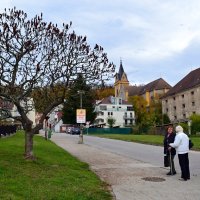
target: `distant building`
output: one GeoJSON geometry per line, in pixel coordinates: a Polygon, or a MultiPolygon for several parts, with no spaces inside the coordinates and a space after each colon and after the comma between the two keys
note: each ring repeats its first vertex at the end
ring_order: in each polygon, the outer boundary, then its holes
{"type": "MultiPolygon", "coordinates": [[[[48,121],[44,120],[43,124],[43,128],[47,127],[47,126],[49,127],[50,126],[53,131],[56,132],[63,132],[62,127],[62,125],[65,129],[65,125],[64,127],[62,119],[63,114],[62,109],[63,109],[63,105],[61,104],[56,107],[49,113],[47,117],[48,117],[48,121]]],[[[37,123],[39,122],[40,116],[37,121],[38,121],[37,123]]],[[[38,116],[40,115],[38,112],[38,116]]]]}
{"type": "Polygon", "coordinates": [[[116,121],[114,125],[115,126],[120,127],[124,127],[131,126],[135,124],[135,114],[133,110],[133,106],[126,101],[122,100],[122,98],[110,96],[111,97],[107,97],[97,102],[95,109],[95,110],[97,114],[96,120],[95,120],[97,125],[101,125],[107,127],[108,127],[108,125],[107,121],[108,117],[114,118],[116,121]]]}
{"type": "Polygon", "coordinates": [[[14,104],[11,102],[4,100],[4,98],[0,97],[0,118],[5,120],[8,124],[12,123],[15,121],[11,118],[7,118],[8,114],[11,115],[12,113],[13,107],[14,109],[14,104]]]}
{"type": "MultiPolygon", "coordinates": [[[[16,117],[20,116],[19,111],[18,113],[17,107],[11,102],[3,100],[5,99],[0,98],[0,109],[3,109],[7,110],[12,117],[16,117]]],[[[33,105],[34,103],[33,104],[33,99],[29,98],[26,103],[26,105],[29,106],[30,110],[26,114],[29,119],[33,122],[33,126],[35,126],[35,109],[33,105]]],[[[22,123],[18,121],[17,122],[12,118],[8,118],[5,120],[11,123],[20,124],[22,123]]],[[[21,102],[22,105],[25,104],[24,102],[21,102]]]]}
{"type": "Polygon", "coordinates": [[[168,92],[171,87],[166,81],[161,78],[160,78],[149,83],[145,85],[137,86],[133,86],[129,85],[129,82],[126,74],[123,68],[122,62],[120,62],[120,66],[119,71],[115,76],[115,84],[114,82],[115,90],[115,97],[121,97],[122,99],[127,101],[129,96],[136,96],[134,95],[142,96],[147,102],[147,106],[149,106],[152,99],[163,96],[166,92],[168,92]]]}
{"type": "Polygon", "coordinates": [[[174,122],[187,121],[189,117],[193,114],[200,114],[200,68],[196,68],[198,69],[192,71],[187,75],[173,87],[163,96],[162,101],[162,111],[163,113],[168,115],[171,121],[174,122]]]}
{"type": "Polygon", "coordinates": [[[141,87],[140,86],[139,96],[142,96],[147,102],[147,106],[149,106],[151,101],[152,100],[156,98],[158,99],[164,95],[164,94],[168,92],[171,87],[166,81],[161,78],[158,79],[153,81],[141,87]]]}
{"type": "MultiPolygon", "coordinates": [[[[26,114],[29,119],[33,122],[32,126],[34,127],[36,124],[36,112],[34,107],[34,103],[32,98],[28,98],[27,101],[28,102],[21,102],[21,105],[26,104],[26,106],[29,110],[26,114]]],[[[14,104],[14,106],[11,112],[12,112],[12,116],[16,117],[21,115],[19,113],[16,106],[14,104]]]]}
{"type": "Polygon", "coordinates": [[[115,126],[125,127],[127,126],[131,126],[135,124],[135,113],[133,109],[133,105],[129,103],[128,102],[128,98],[131,96],[136,96],[134,95],[142,96],[147,102],[147,106],[149,106],[152,99],[159,97],[158,98],[158,99],[166,93],[171,87],[166,81],[161,78],[160,78],[145,85],[137,86],[133,86],[129,85],[129,83],[127,75],[124,70],[122,63],[122,61],[120,61],[120,65],[118,73],[115,74],[115,81],[114,85],[115,91],[115,97],[111,96],[98,101],[96,108],[97,116],[96,121],[100,126],[100,124],[108,126],[107,121],[107,117],[112,117],[116,119],[116,123],[115,126]]]}

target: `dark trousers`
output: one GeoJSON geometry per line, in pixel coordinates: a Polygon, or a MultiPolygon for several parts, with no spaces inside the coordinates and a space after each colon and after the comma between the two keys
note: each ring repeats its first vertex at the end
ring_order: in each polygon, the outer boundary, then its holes
{"type": "Polygon", "coordinates": [[[178,154],[179,162],[181,170],[181,178],[183,178],[185,180],[190,179],[190,176],[189,163],[188,153],[184,154],[178,154]]]}
{"type": "Polygon", "coordinates": [[[170,155],[172,156],[168,155],[168,159],[170,168],[170,172],[175,173],[176,172],[174,164],[174,159],[175,155],[170,155]]]}

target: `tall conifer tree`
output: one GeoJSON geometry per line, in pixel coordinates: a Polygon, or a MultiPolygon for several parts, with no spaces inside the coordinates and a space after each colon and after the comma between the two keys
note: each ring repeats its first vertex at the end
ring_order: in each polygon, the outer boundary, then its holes
{"type": "Polygon", "coordinates": [[[80,103],[81,99],[80,92],[82,92],[82,108],[85,109],[86,109],[86,121],[88,121],[93,122],[95,118],[96,115],[94,111],[95,96],[90,86],[88,85],[87,84],[83,76],[80,74],[72,86],[67,96],[66,101],[64,104],[63,111],[63,117],[62,119],[65,124],[76,124],[76,109],[80,109],[80,103]]]}

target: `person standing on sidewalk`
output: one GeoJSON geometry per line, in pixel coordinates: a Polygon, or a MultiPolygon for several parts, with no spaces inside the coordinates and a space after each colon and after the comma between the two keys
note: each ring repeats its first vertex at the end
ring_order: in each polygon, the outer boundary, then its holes
{"type": "Polygon", "coordinates": [[[178,152],[178,157],[181,170],[181,179],[179,180],[183,180],[186,181],[190,179],[189,161],[188,153],[189,151],[189,139],[187,135],[183,132],[183,129],[179,124],[176,128],[176,135],[175,140],[174,142],[169,144],[169,149],[170,151],[171,147],[176,148],[177,154],[178,152]]]}
{"type": "Polygon", "coordinates": [[[175,148],[170,148],[169,150],[169,144],[174,142],[176,134],[174,132],[173,127],[171,124],[167,129],[167,133],[165,135],[163,143],[164,145],[164,153],[166,157],[167,155],[167,159],[169,164],[170,170],[167,174],[168,175],[175,175],[176,173],[175,167],[174,164],[174,158],[176,154],[176,152],[175,148]]]}

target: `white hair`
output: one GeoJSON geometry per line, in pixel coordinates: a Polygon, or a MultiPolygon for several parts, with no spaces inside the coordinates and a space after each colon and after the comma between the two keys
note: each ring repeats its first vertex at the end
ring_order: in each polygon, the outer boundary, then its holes
{"type": "Polygon", "coordinates": [[[178,125],[177,127],[176,125],[176,131],[177,133],[182,132],[183,132],[183,130],[182,126],[178,125]]]}

